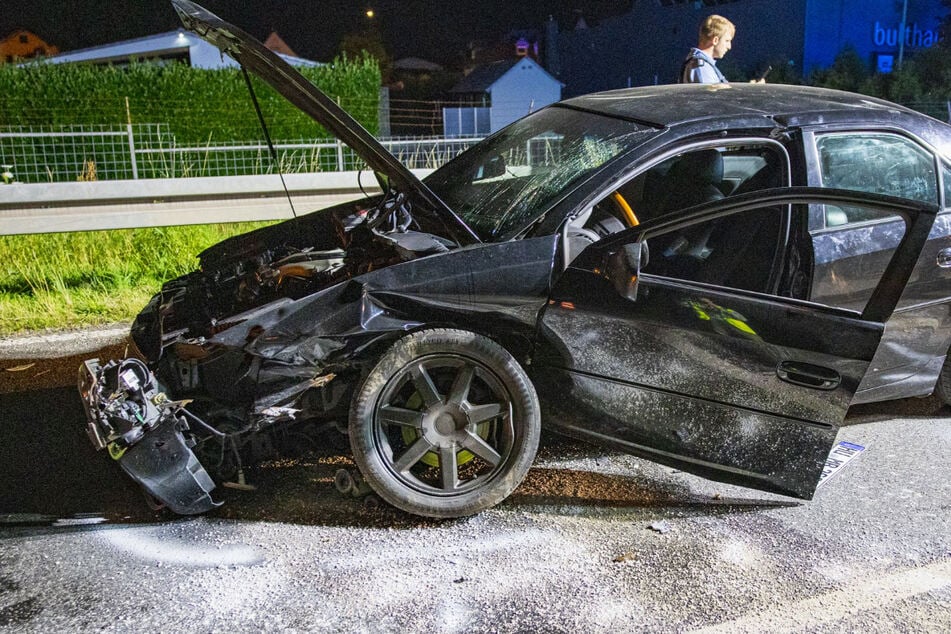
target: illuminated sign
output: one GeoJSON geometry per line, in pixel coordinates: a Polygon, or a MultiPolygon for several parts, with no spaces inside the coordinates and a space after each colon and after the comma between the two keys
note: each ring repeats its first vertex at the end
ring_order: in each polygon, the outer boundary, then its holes
{"type": "Polygon", "coordinates": [[[903,30],[901,24],[893,28],[885,28],[877,20],[874,25],[874,35],[873,39],[876,46],[898,47],[903,36],[905,47],[929,47],[938,41],[939,35],[937,31],[928,29],[920,29],[916,23],[910,25],[905,24],[903,30]]]}

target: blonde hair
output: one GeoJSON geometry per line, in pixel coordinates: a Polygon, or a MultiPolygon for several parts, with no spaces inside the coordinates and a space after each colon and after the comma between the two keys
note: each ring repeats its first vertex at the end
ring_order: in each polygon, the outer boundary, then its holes
{"type": "Polygon", "coordinates": [[[699,38],[700,42],[708,42],[715,37],[722,37],[728,33],[735,34],[735,25],[724,17],[715,14],[709,16],[700,24],[699,33],[699,38]]]}

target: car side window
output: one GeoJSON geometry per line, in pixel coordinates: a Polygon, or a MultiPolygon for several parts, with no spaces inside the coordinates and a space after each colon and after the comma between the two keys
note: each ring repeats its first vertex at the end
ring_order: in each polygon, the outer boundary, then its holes
{"type": "Polygon", "coordinates": [[[810,236],[814,254],[814,269],[809,299],[814,302],[862,312],[906,231],[906,222],[901,215],[867,207],[826,205],[826,212],[864,218],[866,222],[850,224],[811,232],[810,236]]]}
{"type": "Polygon", "coordinates": [[[951,209],[951,165],[946,162],[942,162],[942,174],[944,186],[944,209],[951,209]]]}
{"type": "MultiPolygon", "coordinates": [[[[896,134],[884,133],[828,133],[816,138],[822,186],[897,196],[925,202],[938,203],[937,178],[934,156],[911,140],[896,134]]],[[[846,209],[827,206],[825,212],[826,227],[863,222],[876,219],[862,214],[862,209],[846,209]]]]}
{"type": "Polygon", "coordinates": [[[788,185],[788,160],[781,149],[775,144],[743,142],[688,150],[665,159],[618,186],[569,223],[568,236],[584,236],[588,242],[657,217],[666,213],[721,199],[728,196],[788,185]]]}
{"type": "Polygon", "coordinates": [[[869,218],[872,222],[809,232],[806,226],[808,205],[765,205],[732,214],[646,235],[647,257],[640,270],[644,274],[804,300],[837,308],[861,312],[869,301],[907,229],[904,216],[865,205],[850,205],[847,211],[869,218]]]}
{"type": "Polygon", "coordinates": [[[641,269],[641,273],[738,289],[767,293],[771,289],[777,252],[781,244],[786,206],[765,206],[695,223],[669,231],[646,236],[650,256],[641,269]]]}

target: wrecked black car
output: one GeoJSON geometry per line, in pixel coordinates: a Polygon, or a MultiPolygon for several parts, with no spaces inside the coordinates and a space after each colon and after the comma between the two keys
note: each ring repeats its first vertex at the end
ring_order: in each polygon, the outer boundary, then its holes
{"type": "Polygon", "coordinates": [[[362,477],[382,499],[410,513],[445,518],[475,513],[503,501],[523,479],[535,456],[541,424],[712,479],[810,499],[849,404],[932,394],[951,401],[951,127],[891,103],[836,91],[777,85],[684,85],[635,88],[573,98],[529,115],[478,144],[420,181],[319,90],[247,34],[188,1],[173,0],[184,24],[261,78],[358,152],[376,175],[384,193],[306,215],[224,241],[200,254],[200,270],[166,283],[133,323],[132,336],[144,360],[90,361],[81,369],[80,390],[89,414],[89,432],[156,501],[181,514],[212,510],[215,479],[239,471],[246,437],[293,438],[296,426],[316,421],[346,432],[362,477]]]}

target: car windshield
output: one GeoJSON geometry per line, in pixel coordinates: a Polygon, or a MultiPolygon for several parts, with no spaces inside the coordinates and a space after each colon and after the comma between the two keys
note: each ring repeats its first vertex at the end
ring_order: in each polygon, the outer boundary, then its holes
{"type": "Polygon", "coordinates": [[[604,164],[645,141],[655,130],[626,120],[560,107],[550,107],[522,119],[456,157],[425,179],[425,183],[485,241],[511,236],[546,211],[564,195],[604,164]]]}

